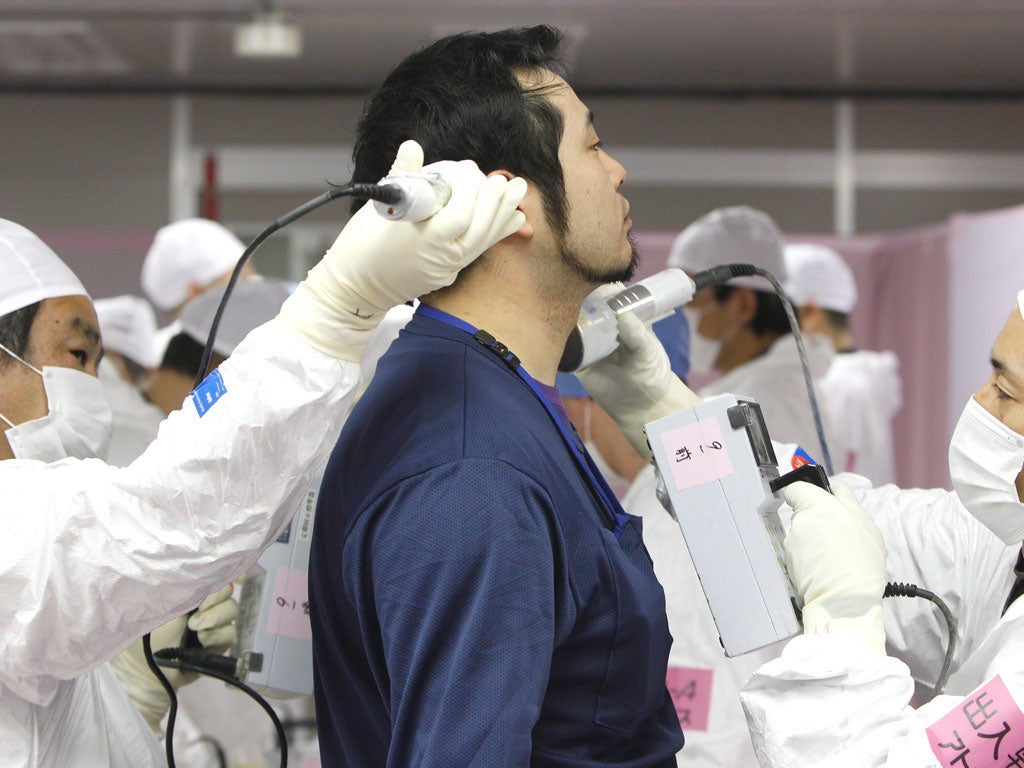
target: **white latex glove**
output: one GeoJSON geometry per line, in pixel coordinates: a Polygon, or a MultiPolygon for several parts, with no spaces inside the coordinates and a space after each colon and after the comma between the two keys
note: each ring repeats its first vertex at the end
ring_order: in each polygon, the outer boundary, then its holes
{"type": "MultiPolygon", "coordinates": [[[[200,642],[207,651],[219,654],[226,652],[236,642],[237,634],[233,623],[239,613],[239,605],[231,598],[232,588],[230,584],[204,600],[190,617],[177,617],[149,634],[153,653],[163,648],[180,646],[186,626],[196,631],[200,642]]],[[[169,707],[169,699],[162,685],[147,666],[141,637],[110,662],[110,666],[124,689],[154,732],[159,732],[160,724],[169,707]]],[[[175,691],[197,679],[197,675],[166,667],[161,667],[175,691]]]]}
{"type": "Polygon", "coordinates": [[[831,480],[835,495],[806,482],[796,482],[783,489],[784,497],[793,510],[792,527],[784,542],[786,562],[791,580],[804,601],[803,620],[805,634],[844,636],[882,653],[885,647],[882,601],[886,575],[886,550],[882,534],[874,522],[862,509],[848,486],[841,481],[831,480]]]}
{"type": "MultiPolygon", "coordinates": [[[[652,453],[643,430],[645,424],[702,402],[672,371],[666,352],[654,332],[630,312],[618,315],[619,346],[612,354],[580,371],[576,374],[594,400],[610,415],[634,448],[644,457],[651,458],[652,453]]],[[[601,288],[602,295],[613,296],[623,289],[622,284],[611,284],[601,288]]]]}
{"type": "Polygon", "coordinates": [[[451,196],[447,204],[431,218],[417,223],[390,221],[377,214],[371,201],[366,204],[348,222],[320,263],[316,265],[283,305],[279,319],[311,345],[337,358],[358,361],[377,324],[389,308],[451,284],[460,270],[494,244],[519,230],[525,222],[525,215],[516,209],[526,192],[526,181],[520,178],[509,180],[499,174],[487,178],[473,161],[442,161],[423,168],[423,150],[414,140],[401,144],[390,173],[439,172],[451,185],[451,196]]]}

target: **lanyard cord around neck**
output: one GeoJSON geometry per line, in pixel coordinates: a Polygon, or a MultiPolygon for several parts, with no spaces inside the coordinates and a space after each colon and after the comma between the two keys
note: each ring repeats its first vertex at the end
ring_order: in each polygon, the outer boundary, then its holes
{"type": "Polygon", "coordinates": [[[479,343],[497,356],[524,381],[542,405],[556,427],[564,442],[571,452],[593,491],[598,497],[616,538],[620,537],[623,527],[629,518],[599,471],[573,427],[560,416],[537,382],[520,364],[518,357],[501,342],[485,331],[479,329],[453,315],[421,303],[416,310],[417,314],[439,321],[469,334],[479,343]]]}

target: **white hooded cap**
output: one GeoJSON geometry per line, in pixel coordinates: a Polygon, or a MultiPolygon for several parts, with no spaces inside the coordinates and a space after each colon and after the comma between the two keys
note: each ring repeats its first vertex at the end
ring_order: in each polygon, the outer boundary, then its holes
{"type": "Polygon", "coordinates": [[[113,297],[98,299],[94,301],[105,348],[123,356],[146,368],[156,367],[160,361],[155,358],[155,348],[154,339],[157,329],[156,315],[152,307],[144,298],[131,295],[122,295],[113,297]]]}
{"type": "Polygon", "coordinates": [[[80,295],[88,297],[87,291],[69,267],[44,243],[34,234],[24,227],[8,220],[0,219],[0,317],[44,299],[80,295]]]}
{"type": "Polygon", "coordinates": [[[209,219],[191,218],[171,223],[158,230],[144,261],[141,276],[141,285],[147,297],[160,310],[169,311],[186,301],[190,284],[208,285],[231,271],[246,248],[242,241],[222,225],[209,219]]]}
{"type": "Polygon", "coordinates": [[[858,294],[852,270],[836,251],[824,245],[805,243],[787,245],[784,252],[788,277],[785,286],[786,292],[796,307],[812,303],[824,309],[849,314],[856,306],[858,294]]]}
{"type": "MultiPolygon", "coordinates": [[[[232,291],[219,324],[213,350],[227,358],[249,332],[276,316],[289,293],[286,288],[277,282],[256,277],[239,280],[232,291]]],[[[180,318],[181,330],[201,345],[205,345],[216,313],[226,288],[218,286],[196,297],[184,307],[180,318]]]]}
{"type": "MultiPolygon", "coordinates": [[[[737,206],[714,210],[695,221],[679,234],[673,243],[667,259],[667,266],[681,268],[691,275],[716,266],[735,263],[751,264],[767,271],[784,285],[786,278],[782,234],[774,221],[762,211],[744,206],[737,206]]],[[[731,279],[727,284],[747,287],[756,290],[774,293],[774,289],[766,279],[759,276],[748,276],[731,279]]]]}

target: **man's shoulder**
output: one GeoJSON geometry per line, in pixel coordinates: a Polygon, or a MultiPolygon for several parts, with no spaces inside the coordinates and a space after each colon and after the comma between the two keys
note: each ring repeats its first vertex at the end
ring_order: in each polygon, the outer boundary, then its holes
{"type": "Polygon", "coordinates": [[[399,338],[377,366],[376,375],[353,410],[343,430],[336,453],[342,460],[334,463],[334,469],[378,488],[429,471],[443,472],[442,466],[469,459],[510,463],[532,473],[535,450],[522,451],[522,447],[559,439],[544,408],[520,377],[487,352],[456,340],[421,338],[399,338]]]}

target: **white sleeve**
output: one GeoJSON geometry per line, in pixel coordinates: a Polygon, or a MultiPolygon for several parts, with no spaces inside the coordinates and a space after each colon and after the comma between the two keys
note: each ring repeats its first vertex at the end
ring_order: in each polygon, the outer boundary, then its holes
{"type": "Polygon", "coordinates": [[[1019,765],[1013,758],[1024,759],[1024,715],[1019,704],[1024,700],[1024,606],[1015,606],[981,644],[950,683],[951,694],[939,696],[915,711],[907,704],[914,689],[907,669],[899,660],[851,645],[836,637],[802,636],[790,641],[780,658],[768,663],[752,676],[741,695],[752,738],[762,767],[803,768],[826,765],[832,768],[933,768],[937,766],[974,765],[956,759],[967,749],[981,754],[992,751],[1002,730],[1007,733],[1000,755],[1011,761],[994,763],[984,760],[983,765],[1019,765]]]}
{"type": "MultiPolygon", "coordinates": [[[[915,584],[934,593],[946,603],[957,623],[957,646],[951,669],[956,670],[999,621],[1002,608],[1013,581],[1013,567],[1019,547],[1008,547],[964,509],[955,493],[941,489],[901,489],[891,484],[872,489],[864,478],[844,474],[864,508],[880,528],[887,546],[887,581],[915,584]]],[[[908,664],[914,678],[927,687],[933,687],[940,671],[948,642],[948,628],[939,610],[931,601],[921,598],[892,597],[884,600],[887,652],[908,664]]]]}
{"type": "Polygon", "coordinates": [[[107,660],[145,632],[196,606],[204,597],[250,566],[292,515],[315,470],[327,460],[359,382],[359,364],[334,359],[306,345],[275,320],[253,331],[210,379],[202,417],[191,399],[162,424],[157,440],[130,466],[117,469],[97,460],[66,460],[52,464],[15,460],[0,463],[7,532],[0,547],[0,683],[27,699],[43,705],[52,697],[58,680],[75,677],[107,660]]]}
{"type": "MultiPolygon", "coordinates": [[[[916,711],[908,705],[914,692],[912,675],[928,686],[935,684],[949,637],[944,619],[931,602],[918,598],[885,599],[888,657],[832,637],[800,636],[789,642],[780,658],[763,666],[750,678],[741,696],[755,748],[763,766],[853,766],[930,767],[939,765],[923,730],[950,709],[959,706],[964,695],[991,677],[992,639],[1012,577],[1016,549],[1007,547],[963,509],[955,494],[942,490],[902,490],[892,485],[872,489],[865,479],[846,475],[856,495],[883,532],[888,551],[887,578],[926,588],[945,600],[957,621],[958,648],[952,666],[957,672],[946,689],[954,695],[940,696],[916,711]]],[[[1015,670],[1024,656],[1024,646],[1003,655],[1015,670]]],[[[1024,702],[1024,688],[1007,679],[1012,694],[1024,702]]]]}
{"type": "Polygon", "coordinates": [[[890,744],[908,730],[906,720],[914,712],[908,705],[914,689],[907,667],[900,662],[837,636],[801,635],[788,642],[780,657],[768,662],[750,677],[740,694],[755,752],[762,766],[777,768],[806,768],[825,766],[832,768],[864,768],[884,765],[890,744]]]}

